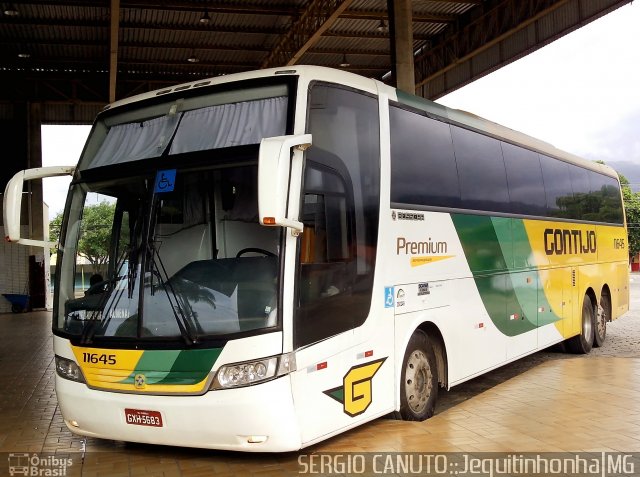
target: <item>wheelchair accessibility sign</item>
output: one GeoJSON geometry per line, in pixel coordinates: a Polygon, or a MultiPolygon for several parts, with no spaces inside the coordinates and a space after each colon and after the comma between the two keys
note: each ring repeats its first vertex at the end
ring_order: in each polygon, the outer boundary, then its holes
{"type": "Polygon", "coordinates": [[[175,189],[176,169],[159,171],[158,171],[156,175],[154,193],[160,193],[171,192],[175,189]]]}
{"type": "Polygon", "coordinates": [[[394,287],[385,287],[385,308],[393,308],[394,306],[394,287]]]}

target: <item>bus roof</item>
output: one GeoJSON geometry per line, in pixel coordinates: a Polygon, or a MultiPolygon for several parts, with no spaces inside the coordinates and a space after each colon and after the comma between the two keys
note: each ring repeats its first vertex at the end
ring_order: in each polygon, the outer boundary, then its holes
{"type": "Polygon", "coordinates": [[[320,66],[304,65],[274,68],[231,74],[198,80],[144,93],[117,101],[105,107],[106,111],[125,105],[173,93],[238,81],[283,75],[296,75],[323,81],[333,82],[375,93],[385,90],[391,99],[420,110],[449,122],[456,123],[495,137],[539,152],[613,177],[618,178],[616,171],[608,166],[593,162],[559,149],[548,143],[462,110],[452,109],[435,102],[402,91],[388,86],[382,82],[344,71],[320,66]]]}
{"type": "Polygon", "coordinates": [[[575,155],[557,148],[551,144],[515,130],[509,128],[466,111],[449,108],[440,104],[396,89],[397,98],[399,102],[424,111],[433,116],[439,117],[449,122],[456,123],[495,137],[536,151],[582,167],[596,171],[612,177],[618,178],[617,172],[609,166],[587,160],[575,155]]]}

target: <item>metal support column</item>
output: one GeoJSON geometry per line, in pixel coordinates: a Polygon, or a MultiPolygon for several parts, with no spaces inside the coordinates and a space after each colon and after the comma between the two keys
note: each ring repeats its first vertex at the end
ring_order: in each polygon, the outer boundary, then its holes
{"type": "Polygon", "coordinates": [[[392,60],[394,64],[394,70],[397,88],[414,95],[415,89],[413,39],[412,10],[412,4],[411,0],[388,0],[389,12],[389,20],[392,38],[392,60]]]}
{"type": "Polygon", "coordinates": [[[111,0],[110,19],[110,46],[109,81],[109,103],[116,101],[116,85],[117,81],[118,59],[119,28],[120,8],[120,0],[111,0]]]}
{"type": "MultiPolygon", "coordinates": [[[[47,288],[46,277],[49,261],[49,250],[38,247],[31,247],[28,263],[28,280],[29,307],[35,309],[45,308],[46,304],[46,292],[47,288]]],[[[27,181],[29,224],[29,239],[43,240],[49,235],[45,231],[45,221],[48,228],[48,222],[44,217],[44,206],[42,180],[27,181]]],[[[40,103],[29,103],[28,108],[28,122],[27,126],[28,136],[28,168],[42,167],[42,138],[41,134],[42,120],[42,108],[40,103]]]]}
{"type": "MultiPolygon", "coordinates": [[[[41,128],[42,124],[41,107],[41,103],[29,103],[28,110],[28,122],[27,126],[28,134],[28,155],[27,159],[28,163],[28,168],[42,167],[42,145],[41,128]]],[[[43,203],[43,192],[41,180],[33,180],[26,183],[28,188],[29,196],[29,226],[30,238],[38,240],[44,240],[43,203]]]]}

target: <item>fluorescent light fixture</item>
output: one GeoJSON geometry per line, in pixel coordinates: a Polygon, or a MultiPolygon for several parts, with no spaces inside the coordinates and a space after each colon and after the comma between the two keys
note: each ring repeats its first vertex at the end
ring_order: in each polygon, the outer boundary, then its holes
{"type": "Polygon", "coordinates": [[[10,3],[6,5],[8,6],[4,9],[4,14],[7,16],[16,17],[14,16],[19,16],[19,12],[12,3],[10,3]]]}
{"type": "Polygon", "coordinates": [[[199,20],[199,23],[205,25],[210,23],[211,19],[207,11],[205,9],[205,11],[199,20]]]}

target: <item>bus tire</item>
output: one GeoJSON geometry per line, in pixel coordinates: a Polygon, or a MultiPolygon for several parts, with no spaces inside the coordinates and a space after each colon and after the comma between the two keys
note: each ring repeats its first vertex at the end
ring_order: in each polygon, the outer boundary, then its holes
{"type": "Polygon", "coordinates": [[[433,348],[427,336],[423,331],[417,330],[412,336],[407,346],[402,366],[400,388],[400,416],[403,420],[412,421],[422,421],[432,416],[434,413],[438,390],[437,364],[433,348]]]}
{"type": "Polygon", "coordinates": [[[607,292],[603,292],[601,296],[600,302],[596,316],[594,330],[594,340],[593,347],[600,347],[603,345],[606,338],[606,331],[607,321],[611,321],[611,298],[607,292]]]}
{"type": "Polygon", "coordinates": [[[585,295],[583,300],[582,313],[581,333],[567,340],[567,347],[570,352],[576,354],[588,354],[592,348],[594,340],[595,316],[593,305],[589,296],[585,295]]]}

